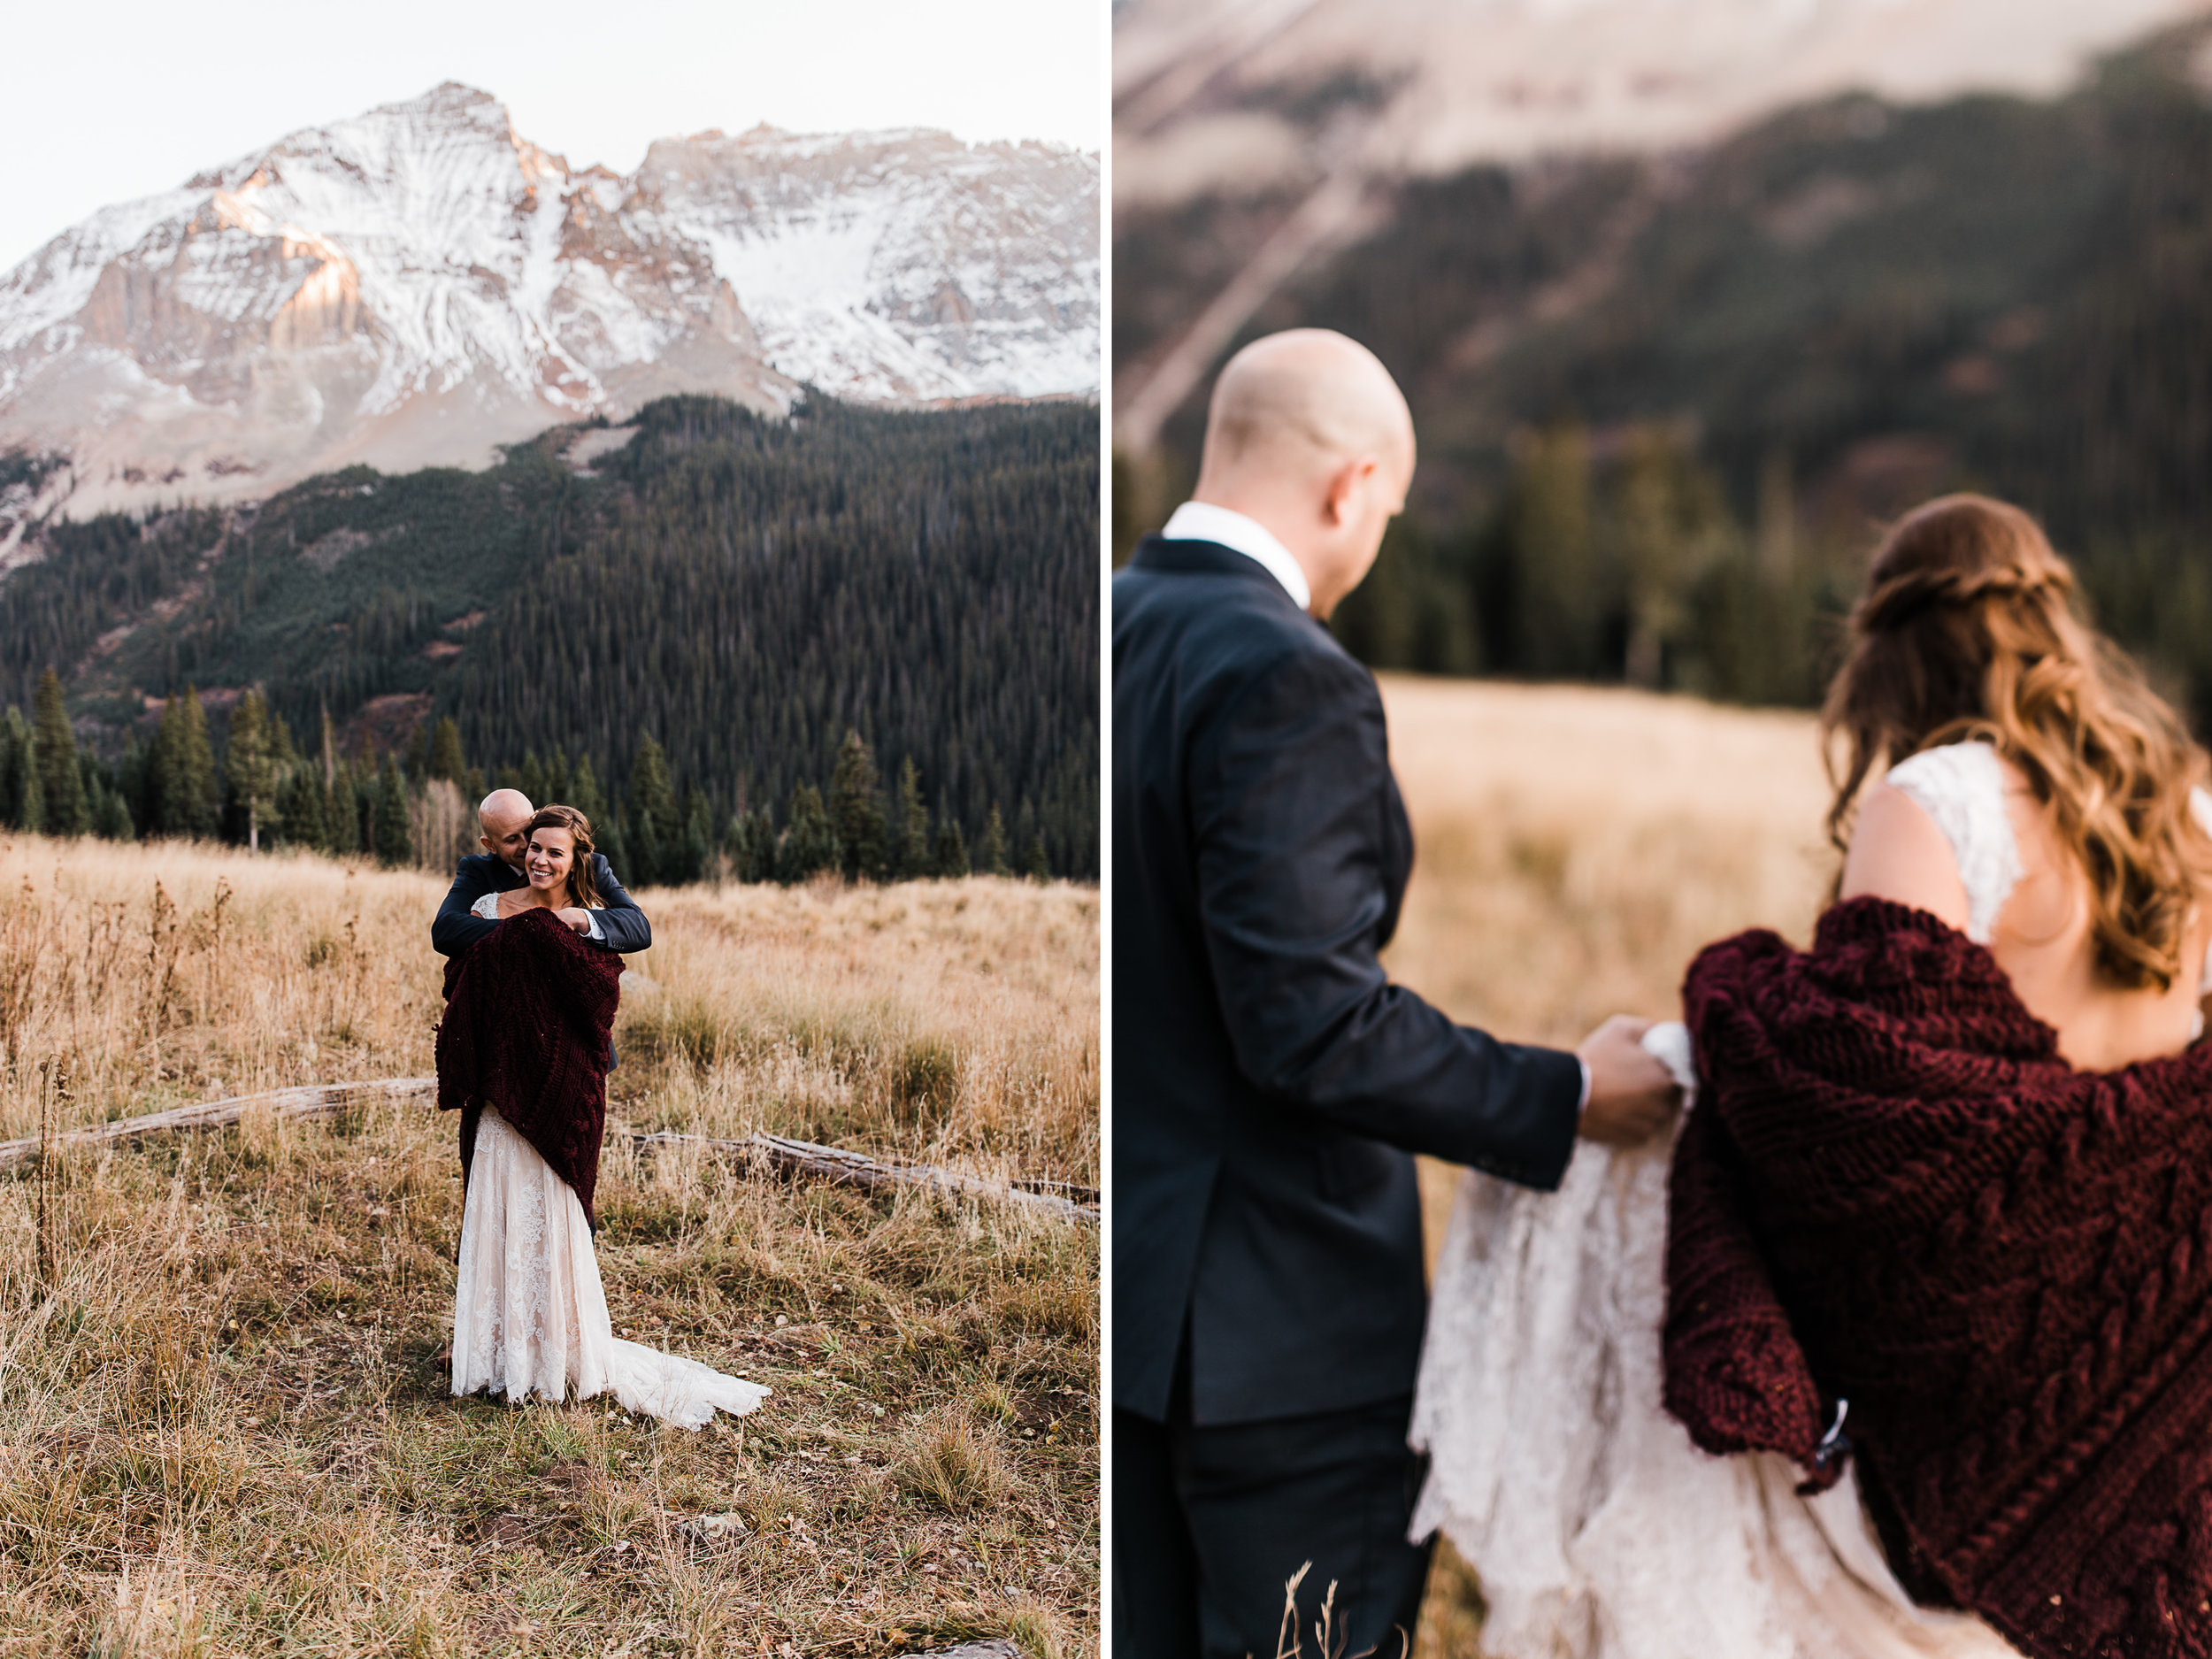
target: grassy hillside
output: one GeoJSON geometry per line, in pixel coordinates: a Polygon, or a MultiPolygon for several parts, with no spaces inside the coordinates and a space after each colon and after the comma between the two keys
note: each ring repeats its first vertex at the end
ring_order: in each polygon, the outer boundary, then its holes
{"type": "MultiPolygon", "coordinates": [[[[611,1141],[601,1171],[598,1255],[617,1330],[769,1384],[774,1394],[752,1416],[692,1435],[592,1403],[517,1408],[446,1393],[459,1189],[454,1123],[423,1103],[372,1109],[328,1125],[273,1122],[66,1159],[50,1203],[51,1263],[40,1263],[37,1181],[0,1178],[0,1297],[13,1310],[0,1356],[0,1640],[24,1650],[132,1654],[894,1654],[976,1636],[1009,1636],[1035,1659],[1071,1659],[1097,1641],[1097,1248],[1094,1229],[1005,1207],[780,1184],[692,1154],[641,1155],[611,1141]],[[732,1514],[746,1530],[694,1538],[684,1523],[732,1514]]],[[[626,978],[610,1125],[785,1133],[986,1172],[1098,1181],[1097,894],[1086,888],[975,880],[858,889],[751,887],[642,893],[658,941],[626,978]]],[[[426,1073],[439,987],[426,931],[440,883],[306,857],[18,837],[0,844],[0,1134],[35,1131],[45,1062],[69,1068],[65,1123],[293,1083],[426,1073]]]]}
{"type": "MultiPolygon", "coordinates": [[[[1627,679],[1755,700],[1806,701],[1874,523],[1943,488],[1982,487],[2031,506],[2082,565],[2100,616],[2156,662],[2202,718],[2212,713],[2212,588],[2202,556],[2212,518],[2212,109],[2196,66],[2212,25],[2192,25],[2109,60],[2077,92],[2048,102],[1985,96],[1916,107],[1848,96],[1784,112],[1698,156],[1560,162],[1398,187],[1379,231],[1286,285],[1245,332],[1320,323],[1370,341],[1408,387],[1424,440],[1414,509],[1342,626],[1371,660],[1435,669],[1627,679]]],[[[1136,363],[1189,319],[1289,204],[1242,202],[1117,225],[1117,355],[1136,363]]],[[[1191,472],[1202,411],[1196,398],[1169,428],[1166,457],[1130,477],[1156,509],[1191,472]]]]}
{"type": "Polygon", "coordinates": [[[658,741],[679,782],[702,791],[718,833],[739,812],[766,807],[782,823],[797,785],[826,786],[847,731],[858,731],[890,783],[914,760],[926,803],[979,845],[995,806],[1017,861],[1039,840],[1056,873],[1095,875],[1097,411],[1071,404],[899,414],[810,401],[783,423],[710,399],[669,399],[645,409],[614,449],[572,462],[567,448],[605,439],[568,427],[510,450],[503,464],[480,474],[443,468],[390,478],[363,468],[311,480],[251,508],[48,526],[42,561],[0,580],[0,702],[28,710],[38,674],[57,667],[84,733],[111,756],[151,730],[149,702],[197,686],[215,710],[253,684],[311,751],[325,710],[380,749],[451,717],[468,761],[489,777],[534,755],[590,764],[603,788],[626,793],[644,738],[658,741]]]}

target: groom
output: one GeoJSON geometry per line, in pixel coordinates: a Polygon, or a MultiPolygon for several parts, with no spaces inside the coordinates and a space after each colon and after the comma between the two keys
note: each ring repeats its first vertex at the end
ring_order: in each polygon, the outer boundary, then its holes
{"type": "Polygon", "coordinates": [[[1342,334],[1301,329],[1254,342],[1225,367],[1213,394],[1197,490],[1113,580],[1113,1520],[1111,1616],[1113,1659],[1265,1659],[1275,1654],[1286,1580],[1310,1562],[1298,1599],[1306,1638],[1333,1582],[1332,1654],[1409,1652],[1429,1553],[1406,1540],[1421,1470],[1405,1440],[1427,1302],[1413,1152],[1425,1152],[1540,1189],[1557,1186],[1578,1135],[1626,1145],[1663,1126],[1677,1103],[1668,1074],[1640,1045],[1640,1021],[1610,1019],[1573,1054],[1501,1042],[1451,1021],[1386,977],[1376,956],[1393,934],[1413,854],[1409,827],[1388,764],[1384,710],[1372,678],[1322,626],[1371,567],[1414,471],[1415,439],[1406,403],[1381,363],[1342,334]]]}
{"type": "MultiPolygon", "coordinates": [[[[519,790],[505,788],[492,791],[479,806],[481,852],[461,858],[451,887],[432,925],[434,948],[442,955],[455,957],[498,925],[472,913],[473,905],[488,892],[508,892],[527,885],[525,863],[534,805],[519,790]]],[[[652,941],[649,920],[617,880],[604,855],[595,852],[593,877],[603,910],[560,911],[563,920],[613,952],[630,954],[649,949],[652,941]]]]}

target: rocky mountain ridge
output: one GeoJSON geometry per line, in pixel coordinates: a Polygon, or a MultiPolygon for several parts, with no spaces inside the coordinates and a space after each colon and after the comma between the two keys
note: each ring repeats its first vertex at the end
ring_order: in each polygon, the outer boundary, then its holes
{"type": "Polygon", "coordinates": [[[309,474],[364,461],[385,469],[489,463],[497,447],[565,420],[624,416],[657,396],[701,391],[781,411],[803,383],[849,400],[902,404],[1096,393],[1099,328],[1098,157],[1040,142],[970,144],[930,130],[807,136],[767,129],[660,141],[634,175],[573,166],[515,132],[505,108],[488,94],[449,82],[419,98],[299,134],[163,194],[103,210],[0,277],[0,450],[66,457],[27,493],[73,517],[106,508],[262,495],[309,474]]]}

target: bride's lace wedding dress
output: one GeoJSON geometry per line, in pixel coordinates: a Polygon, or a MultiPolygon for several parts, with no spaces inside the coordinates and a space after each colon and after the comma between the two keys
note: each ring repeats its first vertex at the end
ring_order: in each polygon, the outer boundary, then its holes
{"type": "MultiPolygon", "coordinates": [[[[1487,1659],[2016,1659],[2016,1650],[1978,1617],[1916,1606],[1890,1571],[1847,1469],[1838,1486],[1811,1499],[1796,1495],[1800,1471],[1777,1454],[1715,1457],[1697,1449],[1661,1404],[1668,1141],[1623,1152],[1583,1143],[1556,1194],[1540,1194],[1474,1173],[1467,1178],[1440,1259],[1411,1434],[1432,1462],[1414,1522],[1417,1537],[1440,1528],[1477,1572],[1488,1609],[1481,1641],[1487,1659]]],[[[1922,805],[1950,840],[1969,897],[1970,935],[1983,942],[2020,872],[1997,758],[1984,744],[1961,744],[1918,755],[1891,772],[1890,781],[1922,805]]],[[[1688,1033],[1678,1024],[1654,1028],[1647,1044],[1691,1086],[1688,1033]]]]}
{"type": "MultiPolygon", "coordinates": [[[[573,1188],[488,1104],[481,1109],[465,1198],[460,1243],[452,1351],[452,1392],[460,1396],[487,1388],[514,1402],[534,1394],[558,1402],[572,1390],[578,1400],[611,1392],[624,1408],[686,1428],[703,1427],[718,1409],[741,1415],[753,1410],[771,1392],[764,1386],[718,1372],[706,1365],[614,1337],[596,1262],[590,1227],[573,1188]]],[[[475,906],[476,914],[496,917],[497,895],[488,895],[475,906]]]]}

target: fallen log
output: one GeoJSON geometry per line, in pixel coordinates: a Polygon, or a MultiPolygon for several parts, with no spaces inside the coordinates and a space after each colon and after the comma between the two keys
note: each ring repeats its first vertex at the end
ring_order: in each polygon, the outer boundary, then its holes
{"type": "MultiPolygon", "coordinates": [[[[886,1164],[853,1151],[758,1133],[737,1140],[659,1132],[628,1131],[625,1137],[638,1148],[696,1148],[783,1174],[876,1190],[910,1187],[1012,1203],[1064,1218],[1095,1224],[1098,1211],[1058,1193],[1088,1194],[1088,1189],[1046,1181],[1003,1183],[923,1164],[886,1164]]],[[[426,1097],[435,1094],[435,1078],[410,1078],[333,1085],[304,1086],[210,1102],[55,1133],[50,1143],[56,1151],[128,1143],[159,1133],[225,1127],[265,1105],[276,1117],[293,1119],[330,1116],[368,1102],[426,1097]]],[[[36,1160],[42,1141],[36,1136],[0,1143],[0,1171],[36,1160]]]]}
{"type": "MultiPolygon", "coordinates": [[[[50,1143],[56,1151],[130,1142],[158,1133],[234,1125],[257,1107],[268,1105],[277,1117],[294,1118],[328,1116],[371,1101],[404,1099],[434,1093],[435,1079],[416,1078],[321,1086],[303,1086],[205,1102],[54,1133],[50,1143]]],[[[39,1136],[0,1143],[0,1170],[38,1158],[42,1143],[39,1136]]]]}
{"type": "Polygon", "coordinates": [[[1063,1197],[922,1164],[887,1164],[855,1152],[760,1133],[734,1140],[658,1132],[631,1131],[626,1138],[640,1148],[697,1147],[719,1155],[757,1161],[783,1174],[875,1190],[909,1186],[1010,1202],[1068,1219],[1095,1223],[1097,1211],[1063,1197]]]}

